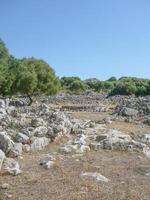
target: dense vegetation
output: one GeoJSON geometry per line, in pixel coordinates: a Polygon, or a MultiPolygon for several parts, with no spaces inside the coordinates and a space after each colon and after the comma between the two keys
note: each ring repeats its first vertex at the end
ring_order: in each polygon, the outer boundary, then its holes
{"type": "Polygon", "coordinates": [[[45,61],[33,58],[29,58],[17,59],[10,55],[3,41],[1,39],[0,42],[0,94],[3,95],[24,94],[30,95],[35,94],[39,94],[43,93],[48,94],[53,94],[57,93],[60,89],[60,82],[58,78],[56,76],[54,71],[45,61]]]}
{"type": "Polygon", "coordinates": [[[6,47],[4,42],[0,39],[0,94],[3,95],[25,94],[29,95],[36,94],[55,94],[59,91],[62,90],[66,92],[82,92],[87,90],[91,90],[97,92],[106,92],[110,95],[129,95],[133,94],[137,96],[150,95],[150,80],[130,77],[123,77],[117,80],[117,77],[112,77],[105,81],[101,81],[97,79],[88,79],[83,81],[78,77],[63,77],[59,80],[54,71],[45,61],[33,58],[29,58],[17,59],[10,55],[6,47]]]}
{"type": "Polygon", "coordinates": [[[137,78],[129,77],[123,77],[118,80],[114,77],[112,77],[106,81],[100,81],[92,79],[87,80],[83,81],[81,80],[77,77],[63,77],[61,80],[62,87],[64,87],[68,90],[73,91],[79,91],[92,90],[96,92],[106,92],[110,95],[130,95],[135,94],[133,95],[139,96],[150,95],[150,80],[137,78]]]}

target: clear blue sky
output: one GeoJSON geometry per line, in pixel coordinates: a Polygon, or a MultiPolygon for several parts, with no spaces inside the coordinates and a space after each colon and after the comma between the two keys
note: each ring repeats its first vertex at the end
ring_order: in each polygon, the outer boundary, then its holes
{"type": "Polygon", "coordinates": [[[100,79],[106,79],[113,75],[118,77],[123,76],[134,76],[150,78],[150,0],[0,0],[0,36],[5,42],[8,48],[13,55],[19,58],[32,56],[46,60],[55,70],[58,76],[79,76],[82,78],[96,77],[100,79]]]}

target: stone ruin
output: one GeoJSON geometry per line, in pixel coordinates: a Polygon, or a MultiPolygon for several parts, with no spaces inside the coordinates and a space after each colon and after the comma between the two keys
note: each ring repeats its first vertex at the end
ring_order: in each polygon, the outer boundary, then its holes
{"type": "MultiPolygon", "coordinates": [[[[104,120],[102,124],[96,123],[89,120],[81,120],[75,119],[63,111],[51,109],[51,106],[48,104],[37,102],[31,106],[25,106],[17,107],[9,103],[9,100],[6,101],[1,98],[0,102],[0,171],[3,173],[9,173],[13,175],[21,174],[21,170],[19,164],[15,158],[31,151],[37,151],[41,150],[54,141],[62,137],[67,138],[67,142],[59,147],[59,154],[82,154],[91,150],[97,150],[101,149],[116,150],[142,153],[148,157],[150,157],[150,134],[145,134],[136,138],[113,129],[108,129],[106,126],[108,120],[104,120]]],[[[116,108],[115,112],[117,115],[134,116],[149,116],[149,97],[142,99],[132,99],[119,104],[116,108]]],[[[39,164],[47,169],[51,167],[57,158],[49,154],[42,157],[39,164]]]]}

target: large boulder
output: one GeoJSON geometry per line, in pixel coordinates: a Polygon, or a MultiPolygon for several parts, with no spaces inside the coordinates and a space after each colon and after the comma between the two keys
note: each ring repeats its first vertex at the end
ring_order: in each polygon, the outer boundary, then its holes
{"type": "Polygon", "coordinates": [[[51,138],[52,139],[54,139],[60,135],[67,135],[71,133],[72,129],[72,123],[70,121],[69,117],[62,112],[54,112],[49,116],[48,123],[48,127],[47,136],[51,138]]]}
{"type": "Polygon", "coordinates": [[[20,132],[16,134],[15,138],[14,138],[16,142],[24,144],[29,144],[30,142],[30,138],[26,135],[22,133],[21,134],[20,132]]]}
{"type": "Polygon", "coordinates": [[[6,172],[15,176],[21,173],[20,167],[18,162],[12,158],[7,158],[4,160],[3,167],[4,172],[6,172]]]}
{"type": "Polygon", "coordinates": [[[112,129],[108,130],[105,134],[101,134],[96,137],[96,141],[99,142],[100,145],[102,149],[119,150],[129,150],[127,149],[131,148],[132,140],[132,138],[128,135],[116,130],[110,130],[112,129]]]}
{"type": "Polygon", "coordinates": [[[67,128],[71,128],[72,125],[68,117],[69,116],[67,116],[62,112],[54,112],[50,115],[49,119],[49,123],[51,124],[55,124],[56,126],[60,125],[66,127],[67,128]]]}
{"type": "Polygon", "coordinates": [[[105,133],[100,134],[96,137],[95,141],[90,143],[90,145],[91,149],[96,150],[103,149],[114,150],[127,151],[131,152],[131,151],[143,153],[148,157],[150,157],[150,149],[147,143],[149,141],[149,137],[145,136],[140,139],[140,141],[137,141],[131,138],[131,136],[123,133],[119,131],[110,129],[108,131],[107,129],[103,132],[105,133]]]}
{"type": "Polygon", "coordinates": [[[141,136],[140,139],[142,142],[150,146],[150,134],[145,134],[141,136]]]}
{"type": "Polygon", "coordinates": [[[45,121],[41,118],[33,118],[31,121],[31,126],[37,128],[35,127],[45,126],[46,125],[45,121]]]}
{"type": "Polygon", "coordinates": [[[35,128],[33,127],[26,127],[28,128],[23,128],[21,131],[22,133],[30,138],[30,137],[34,136],[34,132],[35,128]]]}
{"type": "Polygon", "coordinates": [[[0,170],[1,172],[2,165],[5,158],[6,157],[4,152],[1,150],[0,151],[0,170]]]}
{"type": "Polygon", "coordinates": [[[123,107],[120,112],[122,116],[133,117],[133,116],[137,116],[138,114],[138,110],[132,108],[124,107],[123,107]]]}
{"type": "Polygon", "coordinates": [[[34,134],[34,136],[38,137],[42,137],[46,135],[48,131],[48,130],[46,126],[40,126],[36,128],[35,128],[33,132],[34,134]]]}
{"type": "Polygon", "coordinates": [[[3,152],[4,151],[5,154],[7,155],[12,148],[13,148],[14,144],[14,143],[6,132],[0,132],[0,148],[3,152]]]}
{"type": "Polygon", "coordinates": [[[50,138],[42,137],[33,137],[32,139],[31,150],[36,151],[37,150],[41,150],[50,143],[51,139],[50,141],[50,138]]]}
{"type": "Polygon", "coordinates": [[[14,158],[19,156],[22,155],[22,143],[14,143],[8,154],[8,156],[14,158]]]}
{"type": "Polygon", "coordinates": [[[44,103],[42,104],[38,107],[39,113],[38,114],[42,116],[43,115],[49,115],[50,113],[49,107],[45,104],[44,103]]]}
{"type": "Polygon", "coordinates": [[[22,148],[23,152],[29,152],[31,149],[30,145],[26,144],[22,145],[22,148]]]}

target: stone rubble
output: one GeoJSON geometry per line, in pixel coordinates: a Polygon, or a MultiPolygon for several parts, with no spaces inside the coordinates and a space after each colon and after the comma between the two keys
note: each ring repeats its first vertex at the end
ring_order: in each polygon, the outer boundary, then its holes
{"type": "MultiPolygon", "coordinates": [[[[150,158],[150,134],[145,134],[137,138],[123,133],[116,130],[106,128],[106,125],[112,123],[112,116],[104,118],[101,122],[101,124],[98,124],[89,120],[81,120],[75,119],[68,114],[62,111],[53,109],[45,103],[40,103],[38,102],[31,106],[13,106],[16,104],[9,103],[9,100],[5,101],[1,99],[0,104],[0,171],[3,167],[4,170],[13,175],[21,174],[19,163],[14,159],[26,152],[42,150],[44,148],[52,142],[64,136],[69,140],[66,143],[60,146],[58,151],[62,154],[76,154],[76,155],[85,153],[91,150],[97,150],[102,149],[135,152],[139,152],[144,154],[150,158]]],[[[145,116],[149,116],[150,114],[149,97],[135,99],[137,100],[133,103],[135,98],[120,100],[121,97],[112,98],[112,97],[107,99],[107,103],[111,101],[114,104],[119,101],[119,105],[116,108],[114,114],[123,116],[134,119],[135,118],[145,116]]],[[[45,168],[49,168],[56,162],[50,155],[46,155],[41,159],[40,164],[45,168]]],[[[106,97],[103,99],[101,95],[93,96],[88,95],[85,100],[90,102],[91,98],[98,106],[100,98],[104,104],[106,97]]],[[[82,95],[79,98],[78,94],[74,99],[74,103],[80,102],[84,103],[84,99],[82,95]]],[[[66,95],[62,101],[67,101],[66,95]]],[[[70,101],[75,97],[70,97],[70,101]]],[[[52,99],[48,101],[53,101],[52,99]]]]}
{"type": "MultiPolygon", "coordinates": [[[[116,115],[121,117],[121,116],[125,118],[129,121],[139,121],[148,125],[150,125],[150,96],[142,97],[129,96],[121,97],[120,95],[118,102],[117,100],[117,105],[115,109],[114,110],[113,114],[118,114],[116,115]]],[[[115,96],[114,98],[116,98],[115,96]]]]}

